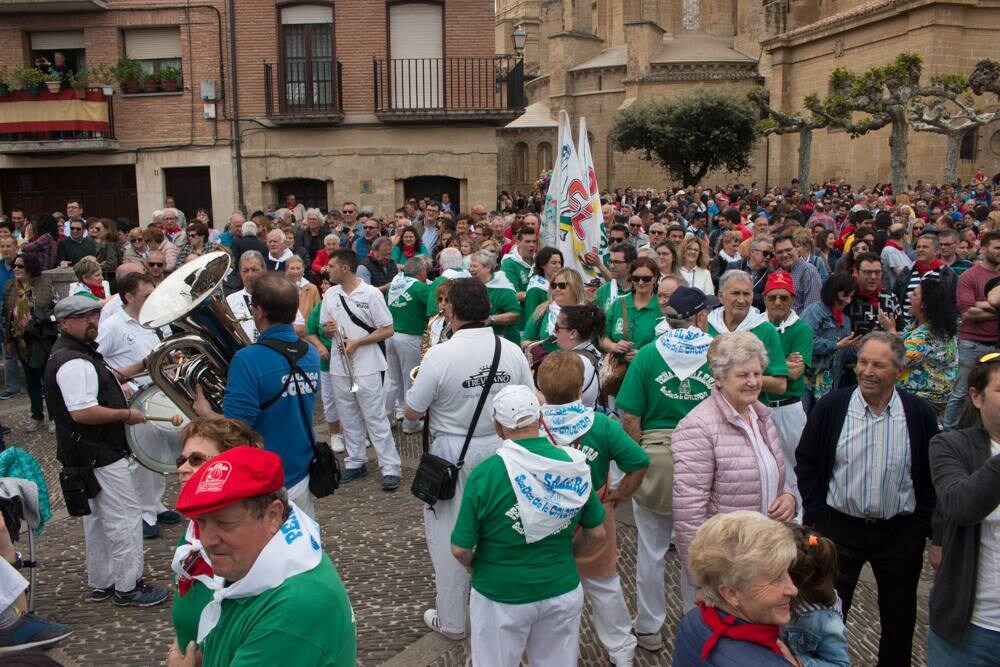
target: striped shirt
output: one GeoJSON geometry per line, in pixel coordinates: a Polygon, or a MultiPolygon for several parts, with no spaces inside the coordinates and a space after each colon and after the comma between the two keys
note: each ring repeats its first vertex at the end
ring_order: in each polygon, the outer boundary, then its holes
{"type": "Polygon", "coordinates": [[[905,414],[899,394],[894,390],[886,410],[881,414],[874,413],[863,398],[859,389],[855,389],[850,401],[842,430],[837,444],[832,478],[826,500],[830,507],[845,514],[859,518],[889,519],[901,514],[912,514],[917,506],[911,474],[911,452],[905,414]]]}

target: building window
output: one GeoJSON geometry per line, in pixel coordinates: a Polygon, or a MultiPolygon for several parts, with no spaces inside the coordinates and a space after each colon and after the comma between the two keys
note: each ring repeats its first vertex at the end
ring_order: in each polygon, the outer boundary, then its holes
{"type": "Polygon", "coordinates": [[[519,185],[527,182],[528,164],[528,148],[525,142],[520,142],[515,145],[514,149],[512,171],[512,182],[519,185]]]}
{"type": "Polygon", "coordinates": [[[333,8],[329,5],[295,5],[281,9],[282,34],[282,68],[284,99],[284,108],[291,110],[314,109],[332,109],[336,103],[335,59],[333,17],[333,8]]]}
{"type": "Polygon", "coordinates": [[[537,152],[537,158],[539,171],[542,172],[552,168],[553,164],[552,159],[552,147],[550,143],[546,142],[543,142],[538,145],[537,152]]]}
{"type": "Polygon", "coordinates": [[[959,151],[959,160],[974,160],[977,152],[977,142],[978,134],[975,129],[970,129],[963,136],[959,151]]]}
{"type": "Polygon", "coordinates": [[[32,32],[29,36],[31,51],[31,62],[42,69],[52,69],[64,74],[78,71],[86,67],[84,40],[83,30],[72,31],[32,32]]]}
{"type": "Polygon", "coordinates": [[[392,106],[397,109],[433,109],[442,107],[442,90],[444,78],[444,64],[443,7],[439,4],[403,2],[389,6],[389,74],[391,86],[392,106]]]}
{"type": "Polygon", "coordinates": [[[146,74],[158,74],[166,68],[181,69],[182,65],[180,37],[179,28],[164,27],[162,28],[147,28],[129,29],[124,31],[125,52],[128,57],[138,61],[146,74]]]}

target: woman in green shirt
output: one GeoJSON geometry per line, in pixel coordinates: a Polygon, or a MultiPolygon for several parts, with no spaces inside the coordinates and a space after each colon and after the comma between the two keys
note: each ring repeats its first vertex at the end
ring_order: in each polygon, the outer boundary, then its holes
{"type": "Polygon", "coordinates": [[[408,225],[404,227],[399,236],[399,240],[393,248],[391,255],[391,260],[398,265],[401,271],[407,260],[411,258],[415,255],[421,255],[425,256],[429,255],[427,248],[422,244],[420,236],[415,227],[408,225]]]}
{"type": "MultiPolygon", "coordinates": [[[[563,307],[586,304],[586,295],[580,275],[576,270],[566,268],[558,271],[549,283],[549,298],[535,307],[534,311],[528,311],[529,318],[522,336],[522,346],[525,350],[533,343],[544,340],[555,335],[557,319],[563,307]]],[[[541,345],[546,352],[556,351],[558,344],[554,339],[541,345]]]]}
{"type": "Polygon", "coordinates": [[[604,352],[621,355],[626,362],[631,362],[640,348],[655,339],[655,329],[658,322],[662,319],[655,293],[659,276],[659,269],[655,261],[647,257],[640,257],[631,262],[630,275],[633,292],[620,298],[608,308],[605,335],[601,342],[601,347],[604,352]]]}
{"type": "Polygon", "coordinates": [[[515,343],[520,343],[520,331],[515,325],[520,318],[521,308],[514,286],[502,271],[496,271],[496,256],[491,252],[483,250],[475,253],[470,258],[469,273],[486,285],[491,305],[490,315],[487,321],[497,335],[502,336],[515,343]]]}
{"type": "Polygon", "coordinates": [[[524,302],[524,312],[529,314],[534,313],[538,305],[549,298],[549,282],[563,266],[563,256],[560,250],[554,247],[546,246],[536,254],[534,264],[534,271],[527,284],[524,302]]]}

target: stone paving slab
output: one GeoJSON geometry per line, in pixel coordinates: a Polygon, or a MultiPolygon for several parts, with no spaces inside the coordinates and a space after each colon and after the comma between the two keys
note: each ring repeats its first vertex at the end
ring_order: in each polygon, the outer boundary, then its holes
{"type": "MultiPolygon", "coordinates": [[[[365,667],[386,664],[414,667],[421,665],[463,665],[467,663],[467,642],[451,642],[427,632],[422,620],[422,611],[434,603],[433,576],[425,544],[420,503],[407,492],[420,450],[420,435],[402,437],[400,449],[404,464],[402,489],[392,495],[380,491],[377,466],[370,464],[371,475],[341,488],[335,495],[316,502],[317,516],[323,531],[323,544],[341,574],[351,598],[358,624],[358,664],[365,667]]],[[[152,609],[117,608],[106,602],[97,604],[86,602],[82,522],[65,514],[57,481],[54,436],[43,429],[30,435],[23,430],[28,421],[26,396],[22,394],[0,404],[0,422],[13,428],[7,444],[24,447],[38,459],[49,482],[55,517],[37,542],[40,566],[35,599],[36,613],[73,625],[74,633],[52,655],[67,664],[92,665],[160,665],[173,639],[169,603],[152,609]]],[[[856,665],[874,665],[879,631],[874,584],[869,575],[859,584],[849,626],[852,659],[856,665]]],[[[638,650],[636,665],[668,665],[673,643],[672,630],[680,616],[677,554],[670,552],[667,564],[668,618],[664,631],[665,648],[657,655],[638,650]]],[[[161,538],[145,542],[146,580],[168,586],[170,557],[183,528],[161,526],[161,538]]],[[[621,552],[619,568],[630,609],[634,611],[635,531],[628,512],[621,512],[618,533],[621,552]]],[[[581,631],[581,665],[608,665],[607,657],[597,640],[586,610],[581,631]]],[[[930,568],[925,565],[914,647],[914,665],[924,664],[927,615],[926,600],[930,568]]],[[[176,477],[168,483],[166,504],[177,498],[176,477]]]]}

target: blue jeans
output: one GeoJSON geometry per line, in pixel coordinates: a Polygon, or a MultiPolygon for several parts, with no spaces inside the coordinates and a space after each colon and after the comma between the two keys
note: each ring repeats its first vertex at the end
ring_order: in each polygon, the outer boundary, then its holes
{"type": "Polygon", "coordinates": [[[12,394],[19,392],[21,387],[20,376],[20,365],[16,353],[10,356],[4,355],[3,360],[5,387],[5,391],[12,394]]]}
{"type": "Polygon", "coordinates": [[[43,421],[45,417],[44,406],[43,369],[33,369],[24,364],[25,382],[30,401],[30,406],[31,418],[37,421],[43,421]]]}
{"type": "Polygon", "coordinates": [[[1000,632],[989,630],[970,623],[964,647],[958,647],[941,638],[932,631],[928,630],[927,667],[992,667],[997,665],[997,656],[1000,652],[1000,632]]]}
{"type": "Polygon", "coordinates": [[[943,417],[943,430],[953,430],[957,428],[965,408],[968,397],[968,379],[971,372],[980,357],[991,349],[991,345],[960,339],[958,343],[958,356],[959,366],[953,389],[949,398],[943,417]]]}

